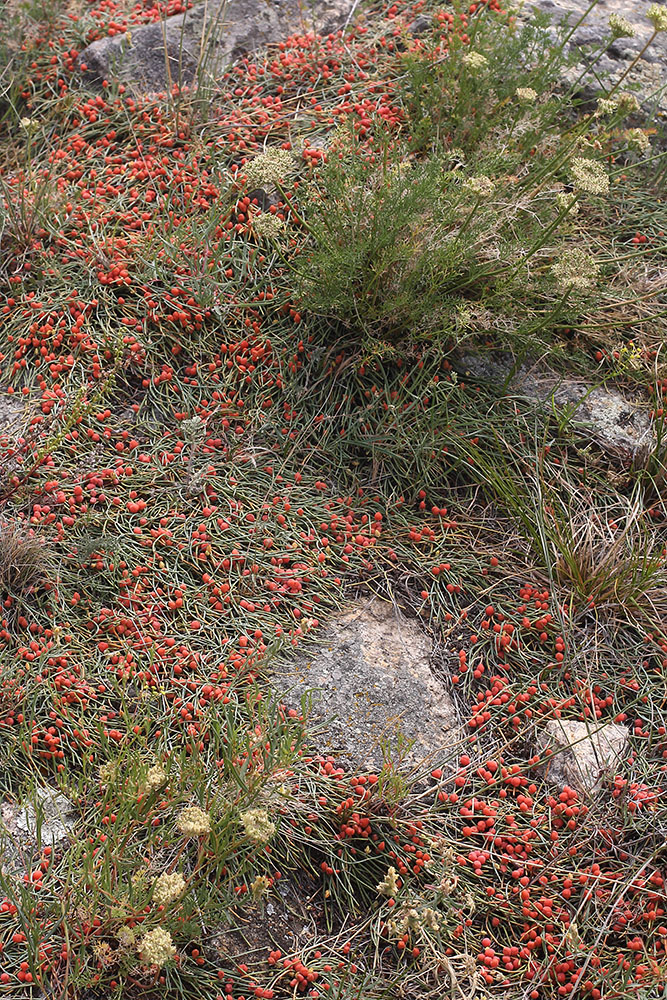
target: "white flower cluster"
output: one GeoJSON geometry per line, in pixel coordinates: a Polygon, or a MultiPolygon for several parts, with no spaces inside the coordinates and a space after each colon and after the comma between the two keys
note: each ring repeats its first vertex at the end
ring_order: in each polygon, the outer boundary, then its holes
{"type": "Polygon", "coordinates": [[[609,18],[609,26],[612,33],[612,38],[617,39],[623,37],[634,37],[636,33],[634,26],[623,16],[612,12],[609,18]]]}
{"type": "Polygon", "coordinates": [[[391,938],[400,938],[408,931],[418,935],[426,929],[436,934],[440,929],[438,912],[430,906],[419,910],[414,906],[408,906],[387,922],[387,929],[391,938]]]}
{"type": "Polygon", "coordinates": [[[398,874],[395,868],[392,865],[388,870],[383,880],[376,887],[379,893],[389,898],[394,897],[398,891],[398,874]]]}
{"type": "Polygon", "coordinates": [[[626,131],[625,136],[627,142],[630,148],[638,151],[641,155],[645,155],[650,151],[651,147],[650,139],[642,129],[634,128],[626,131]]]}
{"type": "Polygon", "coordinates": [[[646,15],[653,25],[655,31],[658,32],[667,31],[667,7],[661,4],[653,3],[648,10],[646,15]]]}
{"type": "Polygon", "coordinates": [[[609,179],[603,168],[598,161],[589,158],[575,157],[570,164],[576,188],[591,194],[607,194],[609,190],[609,179]]]}
{"type": "Polygon", "coordinates": [[[149,793],[158,789],[165,783],[167,775],[160,763],[149,768],[144,781],[144,790],[149,793]]]}
{"type": "Polygon", "coordinates": [[[462,63],[475,75],[485,71],[488,67],[488,60],[484,55],[478,52],[468,52],[462,58],[462,63]]]}
{"type": "Polygon", "coordinates": [[[164,906],[175,900],[181,896],[186,887],[186,883],[181,873],[164,873],[156,879],[153,885],[153,898],[156,904],[164,906]]]}
{"type": "Polygon", "coordinates": [[[515,93],[517,99],[520,104],[525,106],[533,103],[537,100],[538,94],[532,87],[517,87],[515,93]]]}
{"type": "Polygon", "coordinates": [[[107,787],[114,784],[118,781],[119,773],[118,764],[112,760],[103,764],[99,768],[99,779],[102,786],[107,787]]]}
{"type": "Polygon", "coordinates": [[[568,216],[573,217],[577,215],[579,211],[579,205],[576,196],[572,194],[564,192],[560,192],[556,199],[559,212],[567,212],[568,216]]]}
{"type": "Polygon", "coordinates": [[[609,115],[620,112],[625,115],[638,111],[640,107],[639,102],[635,95],[628,93],[620,93],[615,96],[610,98],[600,98],[597,103],[596,116],[605,115],[609,115]]]}

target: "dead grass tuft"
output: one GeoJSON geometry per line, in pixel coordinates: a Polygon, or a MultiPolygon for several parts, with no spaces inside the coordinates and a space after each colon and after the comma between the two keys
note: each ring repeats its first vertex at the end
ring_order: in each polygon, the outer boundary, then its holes
{"type": "Polygon", "coordinates": [[[50,554],[43,541],[31,532],[26,532],[14,523],[5,521],[0,523],[0,594],[5,595],[18,596],[34,590],[49,578],[51,567],[50,554]]]}
{"type": "Polygon", "coordinates": [[[561,517],[551,509],[549,534],[554,561],[554,574],[559,585],[597,611],[631,618],[657,627],[667,618],[667,563],[654,532],[646,525],[639,507],[624,500],[613,508],[592,506],[586,499],[573,496],[569,510],[561,517]]]}

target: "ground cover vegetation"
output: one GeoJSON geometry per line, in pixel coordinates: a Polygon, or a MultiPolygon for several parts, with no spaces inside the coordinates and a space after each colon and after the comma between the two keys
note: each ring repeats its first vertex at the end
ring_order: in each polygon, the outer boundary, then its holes
{"type": "MultiPolygon", "coordinates": [[[[76,56],[88,42],[183,9],[183,4],[54,3],[10,6],[1,51],[0,289],[1,453],[0,779],[4,801],[20,803],[48,783],[72,801],[77,824],[66,842],[25,845],[0,877],[0,995],[65,997],[322,998],[659,997],[666,971],[665,832],[667,828],[665,398],[666,172],[660,124],[621,83],[596,103],[560,83],[565,40],[495,3],[371,5],[354,24],[326,38],[304,33],[229,68],[214,89],[203,64],[198,88],[140,98],[110,81],[91,91],[76,56]],[[396,596],[433,636],[461,717],[461,732],[441,756],[414,770],[389,757],[377,774],[356,773],[317,751],[317,734],[271,695],[270,664],[310,640],[351,592],[396,596]],[[617,388],[648,402],[652,428],[635,455],[610,455],[591,443],[574,407],[539,405],[515,388],[511,373],[538,356],[557,374],[617,388]],[[627,726],[627,747],[595,794],[551,785],[537,734],[553,719],[627,726]],[[251,935],[288,883],[306,903],[312,932],[296,951],[251,935]],[[461,351],[498,352],[512,358],[507,377],[469,378],[456,363],[461,351]]],[[[664,7],[651,7],[654,27],[664,31],[664,7]]],[[[615,18],[609,38],[629,30],[615,18]]]]}

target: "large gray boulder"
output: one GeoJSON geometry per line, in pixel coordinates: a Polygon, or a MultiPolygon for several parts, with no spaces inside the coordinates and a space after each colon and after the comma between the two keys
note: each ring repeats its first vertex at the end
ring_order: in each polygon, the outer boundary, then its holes
{"type": "Polygon", "coordinates": [[[173,16],[159,23],[142,26],[118,35],[97,40],[80,53],[79,64],[89,81],[118,80],[144,91],[162,91],[174,84],[192,84],[195,79],[214,79],[224,68],[241,55],[267,46],[297,32],[328,33],[343,25],[353,6],[352,0],[312,0],[311,5],[294,0],[204,0],[185,13],[173,16]]]}
{"type": "Polygon", "coordinates": [[[450,694],[431,668],[432,642],[417,621],[403,616],[392,604],[373,598],[356,602],[333,619],[317,647],[299,654],[290,662],[277,667],[272,680],[289,706],[299,709],[301,697],[308,692],[312,693],[311,721],[319,723],[324,727],[315,738],[321,750],[338,756],[356,768],[379,769],[385,753],[397,764],[406,749],[404,759],[413,765],[425,759],[438,760],[455,745],[460,735],[455,707],[450,694]]]}

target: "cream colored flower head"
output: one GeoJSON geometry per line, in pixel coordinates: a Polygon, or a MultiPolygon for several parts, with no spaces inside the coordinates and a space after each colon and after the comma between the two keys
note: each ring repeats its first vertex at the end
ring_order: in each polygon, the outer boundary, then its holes
{"type": "Polygon", "coordinates": [[[597,160],[579,157],[574,157],[570,164],[576,188],[592,194],[606,194],[609,190],[609,179],[603,168],[597,160]]]}
{"type": "Polygon", "coordinates": [[[195,837],[202,836],[210,832],[211,828],[211,823],[209,814],[197,806],[191,806],[183,809],[177,818],[176,825],[179,831],[186,837],[195,837]]]}
{"type": "Polygon", "coordinates": [[[167,777],[166,773],[161,765],[157,764],[149,768],[144,781],[144,790],[149,793],[158,789],[166,782],[167,777]]]}
{"type": "Polygon", "coordinates": [[[634,37],[636,33],[634,26],[625,18],[621,15],[612,12],[609,18],[609,27],[612,33],[612,38],[617,39],[623,37],[634,37]]]}
{"type": "Polygon", "coordinates": [[[173,873],[164,873],[157,878],[153,885],[153,899],[157,905],[165,906],[177,899],[182,895],[186,887],[186,881],[180,873],[175,872],[173,873]]]}
{"type": "Polygon", "coordinates": [[[564,251],[559,259],[551,268],[552,274],[560,286],[565,290],[571,290],[584,291],[593,285],[599,273],[599,266],[586,252],[578,248],[569,248],[564,251]]]}
{"type": "Polygon", "coordinates": [[[240,815],[240,820],[244,830],[245,835],[252,841],[256,843],[268,843],[276,831],[275,825],[269,818],[268,813],[265,809],[259,808],[251,808],[240,815]]]}
{"type": "Polygon", "coordinates": [[[488,67],[488,60],[484,55],[478,52],[467,52],[462,58],[462,63],[475,74],[478,74],[485,71],[488,67]]]}
{"type": "Polygon", "coordinates": [[[626,131],[625,136],[627,142],[630,148],[635,150],[645,156],[650,151],[651,147],[650,139],[642,129],[636,128],[626,131]]]}
{"type": "Polygon", "coordinates": [[[654,2],[648,10],[646,15],[653,25],[655,31],[658,32],[667,31],[667,6],[662,5],[654,2]]]}
{"type": "Polygon", "coordinates": [[[162,967],[175,956],[176,952],[170,933],[162,928],[157,928],[146,933],[141,940],[139,948],[142,963],[146,965],[162,967]]]}
{"type": "Polygon", "coordinates": [[[383,880],[376,887],[379,894],[383,895],[389,898],[394,897],[398,891],[398,874],[395,868],[392,865],[388,870],[383,880]]]}
{"type": "Polygon", "coordinates": [[[596,117],[613,114],[619,109],[618,100],[615,98],[600,98],[597,103],[595,114],[596,117]]]}
{"type": "Polygon", "coordinates": [[[566,212],[568,216],[573,217],[577,215],[579,211],[579,204],[575,195],[567,192],[561,192],[557,195],[556,199],[559,212],[566,212]]]}
{"type": "Polygon", "coordinates": [[[241,169],[246,178],[246,185],[249,190],[261,188],[273,187],[290,173],[294,166],[294,160],[292,155],[289,151],[277,148],[271,148],[257,156],[241,169]]]}
{"type": "Polygon", "coordinates": [[[610,115],[619,112],[625,115],[638,111],[640,107],[639,102],[635,95],[628,93],[621,93],[611,98],[601,98],[598,100],[595,114],[597,118],[602,115],[610,115]]]}
{"type": "Polygon", "coordinates": [[[255,235],[260,238],[270,240],[278,238],[285,233],[286,225],[285,220],[269,212],[261,212],[252,218],[252,225],[255,235]]]}
{"type": "Polygon", "coordinates": [[[117,782],[119,775],[118,764],[114,761],[109,761],[99,767],[99,779],[102,786],[107,787],[117,782]]]}
{"type": "Polygon", "coordinates": [[[494,193],[495,185],[493,181],[488,177],[483,175],[468,178],[465,182],[465,187],[479,198],[488,198],[494,193]]]}
{"type": "Polygon", "coordinates": [[[532,104],[537,100],[538,94],[533,88],[527,87],[518,87],[515,92],[518,102],[522,105],[528,105],[532,104]]]}

